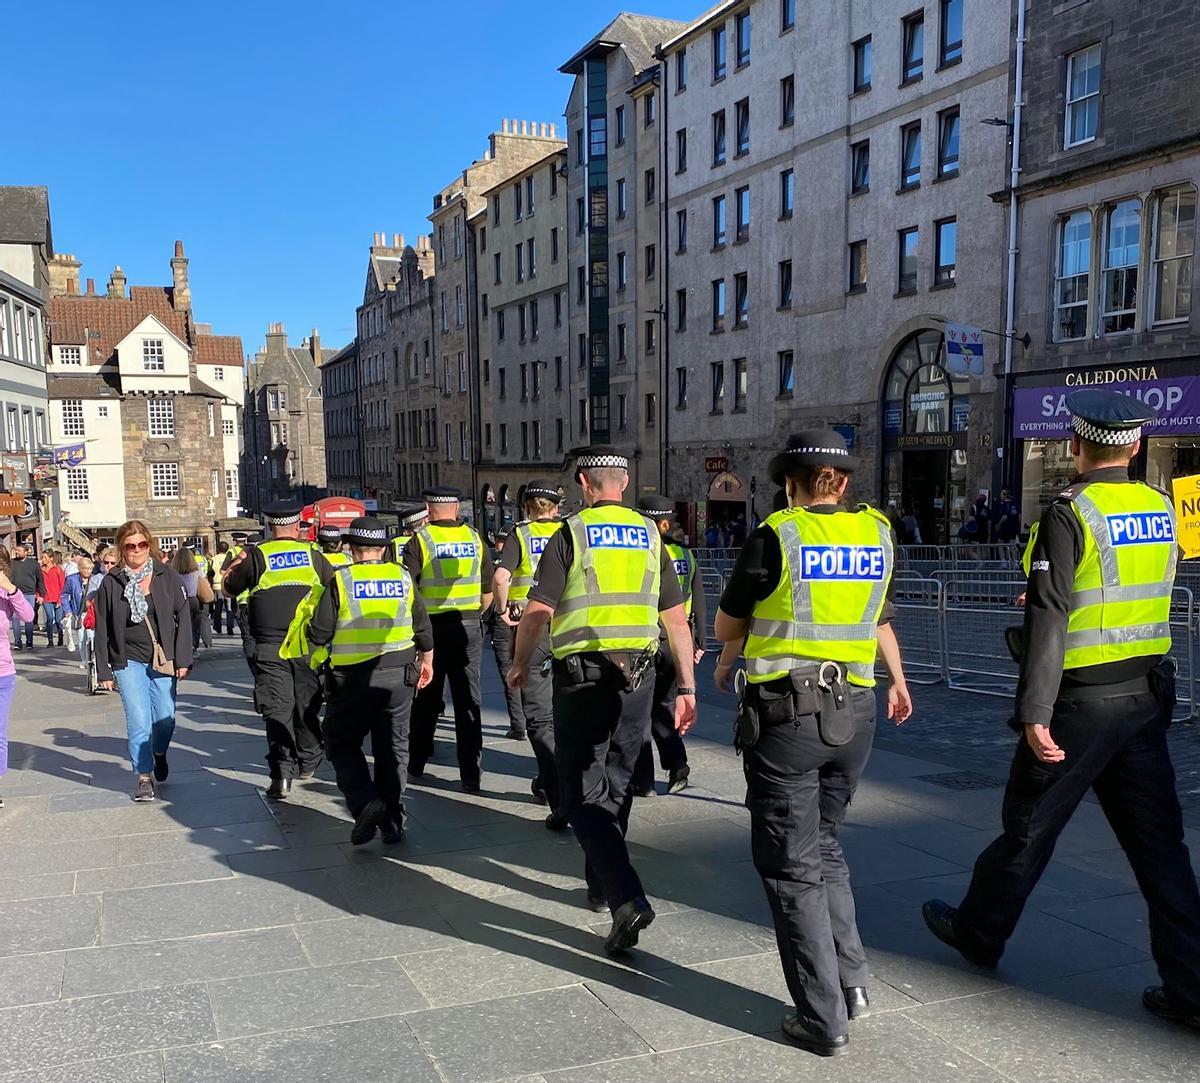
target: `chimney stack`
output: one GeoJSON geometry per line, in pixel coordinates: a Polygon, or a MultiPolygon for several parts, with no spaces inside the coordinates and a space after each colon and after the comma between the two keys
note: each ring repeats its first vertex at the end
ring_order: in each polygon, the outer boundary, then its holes
{"type": "Polygon", "coordinates": [[[79,294],[80,274],[81,263],[72,254],[58,253],[51,258],[48,264],[48,272],[49,288],[51,296],[60,296],[64,294],[79,294]]]}
{"type": "Polygon", "coordinates": [[[119,265],[116,265],[109,279],[107,290],[107,297],[115,299],[124,299],[127,280],[126,276],[119,265]]]}
{"type": "Polygon", "coordinates": [[[171,262],[173,281],[172,303],[175,310],[190,309],[191,305],[190,288],[188,276],[188,260],[185,256],[182,240],[175,240],[174,256],[171,262]]]}
{"type": "Polygon", "coordinates": [[[95,296],[95,287],[93,278],[89,277],[86,281],[86,296],[95,296]]]}
{"type": "Polygon", "coordinates": [[[314,364],[319,367],[322,360],[320,338],[318,329],[314,327],[311,332],[310,341],[309,345],[314,364]]]}

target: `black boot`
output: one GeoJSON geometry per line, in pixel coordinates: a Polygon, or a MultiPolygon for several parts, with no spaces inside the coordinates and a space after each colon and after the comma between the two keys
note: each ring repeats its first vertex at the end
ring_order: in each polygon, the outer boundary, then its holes
{"type": "Polygon", "coordinates": [[[290,793],[291,787],[291,779],[281,778],[272,778],[265,795],[269,799],[279,801],[286,799],[290,793]]]}
{"type": "Polygon", "coordinates": [[[621,954],[637,944],[640,932],[651,924],[656,916],[648,901],[643,897],[637,897],[623,904],[613,912],[613,923],[605,944],[606,951],[610,954],[621,954]]]}

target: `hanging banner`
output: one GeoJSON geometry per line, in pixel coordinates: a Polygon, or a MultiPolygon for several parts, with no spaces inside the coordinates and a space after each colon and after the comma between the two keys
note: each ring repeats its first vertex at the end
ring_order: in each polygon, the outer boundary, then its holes
{"type": "Polygon", "coordinates": [[[971,375],[982,376],[985,371],[983,333],[979,328],[948,322],[945,326],[945,336],[947,368],[951,375],[971,375]]]}
{"type": "Polygon", "coordinates": [[[1176,528],[1178,544],[1182,550],[1185,558],[1200,557],[1200,474],[1191,476],[1172,479],[1173,498],[1177,521],[1176,528]]]}
{"type": "Polygon", "coordinates": [[[54,463],[60,467],[77,467],[86,461],[86,452],[84,442],[55,448],[53,454],[54,463]]]}

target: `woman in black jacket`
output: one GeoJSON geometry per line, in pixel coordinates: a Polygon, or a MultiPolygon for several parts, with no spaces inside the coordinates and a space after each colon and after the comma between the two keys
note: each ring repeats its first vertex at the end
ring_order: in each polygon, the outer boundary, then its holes
{"type": "Polygon", "coordinates": [[[150,531],[141,521],[123,523],[116,535],[116,547],[120,564],[103,579],[95,598],[95,650],[98,680],[103,689],[119,688],[126,720],[130,758],[138,779],[133,799],[142,802],[155,799],[154,779],[162,783],[168,776],[167,752],[175,726],[176,679],[185,677],[192,664],[193,647],[189,606],[183,583],[174,569],[152,558],[150,531]],[[162,673],[154,667],[156,644],[174,672],[162,673]]]}

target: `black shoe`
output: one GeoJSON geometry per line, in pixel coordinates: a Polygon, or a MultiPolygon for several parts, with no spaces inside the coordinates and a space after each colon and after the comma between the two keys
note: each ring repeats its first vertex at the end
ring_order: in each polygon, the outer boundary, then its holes
{"type": "Polygon", "coordinates": [[[519,740],[525,740],[526,736],[526,730],[511,724],[504,736],[508,739],[519,740]]]}
{"type": "Polygon", "coordinates": [[[587,894],[587,906],[593,911],[597,913],[605,913],[609,912],[609,908],[605,899],[601,896],[592,894],[589,890],[587,894]]]}
{"type": "Polygon", "coordinates": [[[667,794],[674,794],[679,792],[686,788],[689,784],[690,770],[689,765],[685,764],[672,770],[669,775],[668,787],[667,794]]]}
{"type": "Polygon", "coordinates": [[[923,917],[927,926],[939,940],[958,951],[966,960],[974,965],[987,968],[994,968],[999,960],[1000,952],[991,953],[965,943],[958,925],[958,910],[943,901],[934,899],[927,901],[922,908],[923,917]]]}
{"type": "Polygon", "coordinates": [[[383,801],[377,798],[369,801],[357,815],[351,834],[351,843],[355,846],[365,845],[375,837],[379,824],[388,814],[387,808],[383,801]]]}
{"type": "Polygon", "coordinates": [[[481,782],[477,780],[462,780],[461,787],[464,793],[471,794],[478,794],[481,789],[481,782]]]}
{"type": "Polygon", "coordinates": [[[142,803],[155,801],[155,793],[153,784],[150,778],[146,776],[138,777],[136,788],[132,798],[134,802],[142,803]]]}
{"type": "Polygon", "coordinates": [[[12,648],[13,651],[20,651],[24,649],[20,644],[13,643],[12,648]]]}
{"type": "Polygon", "coordinates": [[[398,845],[404,841],[405,831],[403,827],[398,827],[393,817],[389,816],[382,825],[381,830],[381,837],[383,845],[398,845]]]}
{"type": "Polygon", "coordinates": [[[563,832],[570,829],[570,824],[567,819],[556,812],[551,812],[545,819],[545,826],[550,830],[554,832],[563,832]]]}
{"type": "Polygon", "coordinates": [[[284,778],[272,778],[269,786],[266,792],[266,798],[273,800],[283,800],[287,798],[291,791],[292,780],[284,778]]]}
{"type": "Polygon", "coordinates": [[[847,1009],[848,1018],[852,1020],[864,1017],[869,1013],[869,999],[866,987],[846,987],[843,991],[847,1009]]]}
{"type": "Polygon", "coordinates": [[[545,791],[541,786],[539,777],[535,777],[531,782],[531,792],[538,804],[544,805],[548,805],[548,799],[545,791]]]}
{"type": "Polygon", "coordinates": [[[1200,1030],[1200,1011],[1192,1009],[1175,1001],[1163,986],[1150,986],[1143,991],[1142,1002],[1144,1007],[1152,1013],[1165,1020],[1176,1022],[1193,1029],[1200,1030]]]}
{"type": "Polygon", "coordinates": [[[303,781],[312,779],[315,775],[317,770],[320,765],[320,760],[313,767],[299,769],[298,778],[303,781]]]}
{"type": "Polygon", "coordinates": [[[794,1042],[807,1051],[816,1055],[828,1057],[838,1055],[847,1051],[849,1035],[840,1035],[832,1037],[823,1037],[812,1034],[802,1025],[794,1014],[789,1014],[782,1019],[782,1030],[794,1042]]]}
{"type": "Polygon", "coordinates": [[[657,789],[652,785],[645,788],[633,788],[632,793],[634,797],[643,798],[657,797],[657,789]]]}
{"type": "Polygon", "coordinates": [[[424,774],[424,765],[416,766],[410,764],[407,768],[407,774],[411,780],[419,780],[423,778],[424,774]]]}
{"type": "Polygon", "coordinates": [[[605,949],[611,955],[623,953],[637,944],[640,932],[651,924],[656,916],[648,901],[643,897],[637,897],[623,904],[613,912],[613,924],[605,943],[605,949]]]}
{"type": "Polygon", "coordinates": [[[169,772],[169,766],[167,761],[166,754],[159,754],[155,753],[153,756],[153,772],[155,780],[159,782],[164,782],[168,778],[169,772]]]}

